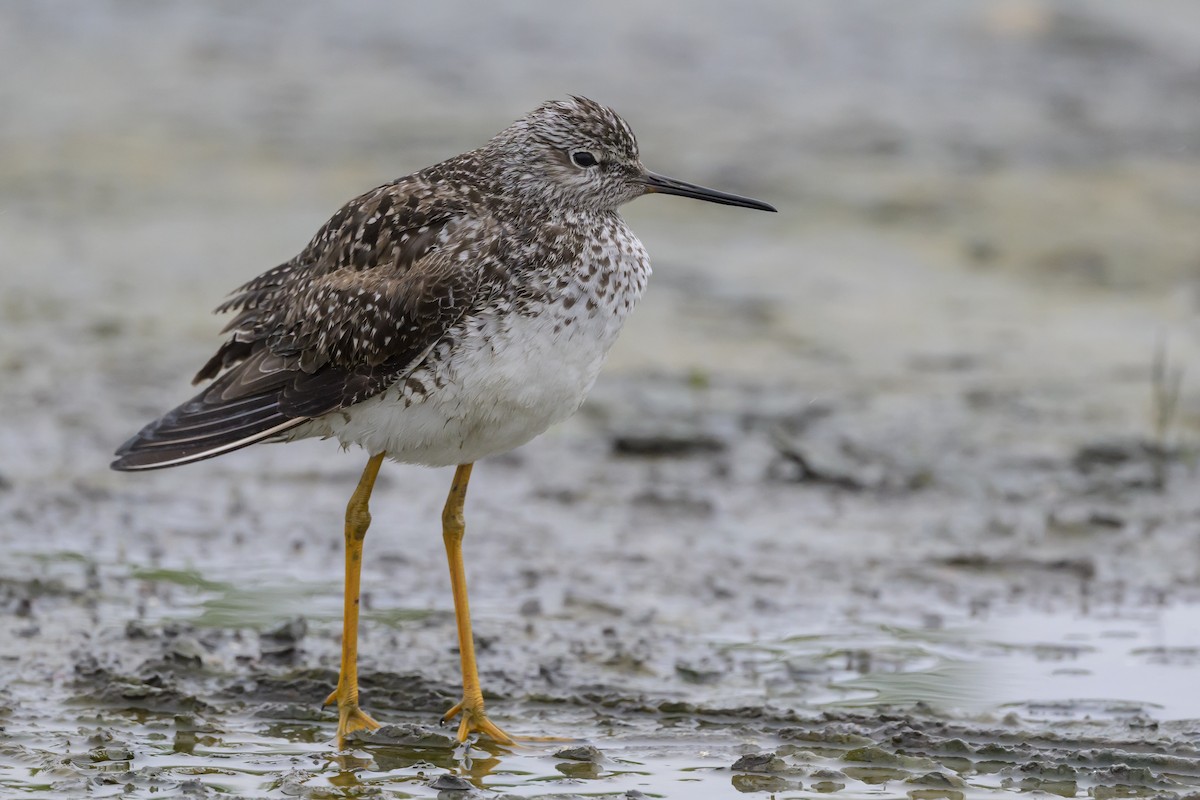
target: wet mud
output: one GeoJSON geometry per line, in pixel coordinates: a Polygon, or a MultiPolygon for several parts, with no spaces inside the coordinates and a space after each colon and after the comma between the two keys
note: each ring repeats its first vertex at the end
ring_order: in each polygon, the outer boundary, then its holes
{"type": "Polygon", "coordinates": [[[1200,508],[1196,386],[1200,184],[1200,23],[1194,5],[1000,1],[917,4],[902,18],[852,3],[654,6],[623,3],[587,22],[530,2],[483,10],[442,3],[411,23],[399,6],[242,6],[13,4],[0,11],[0,60],[8,71],[0,146],[0,797],[905,797],[1200,797],[1200,508]],[[379,478],[366,545],[360,666],[363,704],[385,726],[334,750],[335,713],[319,705],[336,682],[341,630],[341,514],[365,458],[324,441],[259,447],[184,469],[132,476],[107,471],[108,454],[137,427],[187,394],[186,380],[215,346],[221,293],[291,255],[342,200],[380,181],[473,146],[535,102],[572,91],[612,103],[631,120],[650,168],[772,201],[782,213],[762,218],[645,198],[626,214],[655,257],[652,286],[581,414],[520,450],[479,464],[468,497],[465,548],[482,681],[492,718],[526,742],[459,746],[437,720],[459,697],[455,628],[438,520],[451,472],[386,465],[379,478]]]}

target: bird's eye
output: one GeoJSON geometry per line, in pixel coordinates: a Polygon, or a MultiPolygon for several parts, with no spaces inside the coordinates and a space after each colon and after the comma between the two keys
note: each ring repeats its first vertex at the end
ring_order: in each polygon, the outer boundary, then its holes
{"type": "Polygon", "coordinates": [[[571,159],[574,164],[581,168],[588,168],[598,165],[598,160],[591,152],[585,151],[578,151],[571,154],[571,159]]]}

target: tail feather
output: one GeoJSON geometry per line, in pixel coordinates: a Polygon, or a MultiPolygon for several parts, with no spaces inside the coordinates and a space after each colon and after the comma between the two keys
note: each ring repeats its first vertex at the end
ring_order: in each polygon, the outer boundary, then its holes
{"type": "MultiPolygon", "coordinates": [[[[148,425],[118,449],[111,468],[123,471],[147,470],[175,466],[214,457],[274,437],[332,411],[346,407],[382,391],[395,379],[396,365],[390,362],[350,369],[326,365],[312,373],[303,371],[298,359],[278,356],[263,345],[229,368],[199,394],[148,425]]],[[[198,377],[210,377],[207,366],[198,377]]]]}
{"type": "Polygon", "coordinates": [[[210,399],[214,386],[146,426],[117,450],[112,468],[121,471],[145,470],[169,467],[210,458],[270,438],[306,422],[308,418],[289,416],[279,411],[279,393],[273,392],[240,399],[231,403],[210,399]]]}
{"type": "Polygon", "coordinates": [[[260,398],[249,398],[238,403],[222,406],[217,409],[202,409],[193,412],[189,407],[196,404],[192,402],[174,410],[144,429],[143,433],[155,424],[159,429],[170,428],[172,440],[202,439],[212,435],[244,428],[253,428],[270,417],[279,414],[275,404],[265,405],[260,398]]]}

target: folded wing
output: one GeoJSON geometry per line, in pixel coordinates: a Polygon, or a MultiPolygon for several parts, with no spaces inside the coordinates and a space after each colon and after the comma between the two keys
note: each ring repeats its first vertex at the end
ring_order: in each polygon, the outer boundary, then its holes
{"type": "Polygon", "coordinates": [[[242,286],[218,311],[238,312],[225,331],[232,335],[198,373],[194,382],[215,378],[212,385],[145,427],[117,450],[114,470],[142,470],[173,466],[209,458],[267,439],[278,437],[314,418],[352,405],[379,393],[417,367],[434,346],[469,311],[497,256],[493,221],[467,213],[466,206],[430,193],[431,182],[420,173],[366,193],[348,204],[323,227],[299,256],[242,286]]]}

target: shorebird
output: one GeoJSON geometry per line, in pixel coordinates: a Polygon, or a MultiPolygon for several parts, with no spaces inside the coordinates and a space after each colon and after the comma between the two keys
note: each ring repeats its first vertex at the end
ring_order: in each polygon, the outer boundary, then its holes
{"type": "Polygon", "coordinates": [[[347,733],[380,725],[358,705],[357,644],[361,559],[370,518],[368,503],[382,460],[456,469],[441,518],[450,572],[462,671],[462,699],[442,717],[443,724],[459,717],[458,742],[478,733],[506,745],[514,740],[487,717],[477,671],[462,554],[465,496],[474,461],[524,444],[580,408],[626,318],[644,291],[651,271],[646,250],[616,211],[620,205],[646,194],[660,193],[773,212],[769,204],[657,175],[644,169],[632,129],[614,110],[582,97],[544,103],[479,148],[370,190],[347,203],[319,230],[300,254],[236,289],[216,311],[236,314],[222,332],[230,335],[192,381],[213,381],[199,394],[143,428],[118,449],[112,468],[131,472],[176,466],[218,456],[258,442],[323,437],[362,447],[370,456],[346,509],[344,617],[338,685],[324,702],[338,705],[337,744],[344,749],[347,733]]]}

